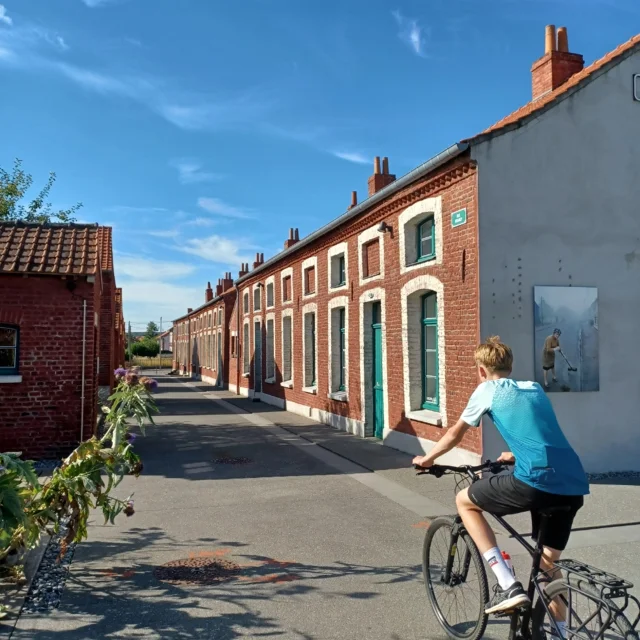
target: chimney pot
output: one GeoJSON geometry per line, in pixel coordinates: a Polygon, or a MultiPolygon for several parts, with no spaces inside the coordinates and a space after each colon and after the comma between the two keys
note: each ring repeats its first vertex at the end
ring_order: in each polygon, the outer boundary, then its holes
{"type": "Polygon", "coordinates": [[[296,228],[294,230],[294,239],[296,242],[299,241],[299,230],[300,229],[296,228]]]}
{"type": "Polygon", "coordinates": [[[548,54],[557,49],[556,42],[556,30],[555,25],[547,25],[545,29],[545,54],[548,54]]]}
{"type": "Polygon", "coordinates": [[[187,312],[190,313],[194,310],[192,308],[188,308],[187,312]]]}
{"type": "Polygon", "coordinates": [[[382,163],[382,172],[385,176],[389,174],[389,164],[388,157],[384,157],[382,163]]]}
{"type": "Polygon", "coordinates": [[[357,199],[357,191],[352,191],[351,203],[349,209],[353,208],[358,204],[357,199]]]}
{"type": "Polygon", "coordinates": [[[568,39],[568,33],[566,27],[560,27],[557,32],[557,50],[561,52],[569,52],[568,39]]]}
{"type": "Polygon", "coordinates": [[[380,174],[381,172],[380,161],[380,157],[376,156],[374,159],[374,174],[380,174]]]}
{"type": "Polygon", "coordinates": [[[397,177],[389,173],[388,157],[384,157],[383,168],[383,172],[380,171],[380,158],[376,156],[374,164],[374,173],[368,180],[368,195],[370,197],[393,182],[397,177]]]}

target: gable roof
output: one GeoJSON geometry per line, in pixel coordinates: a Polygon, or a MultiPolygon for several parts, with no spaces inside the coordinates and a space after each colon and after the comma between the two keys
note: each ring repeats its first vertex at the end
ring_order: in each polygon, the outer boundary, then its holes
{"type": "Polygon", "coordinates": [[[98,240],[100,252],[100,266],[103,271],[113,271],[113,260],[112,237],[112,227],[98,227],[98,240]]]}
{"type": "Polygon", "coordinates": [[[98,225],[60,224],[0,223],[0,274],[26,274],[64,276],[71,275],[85,276],[97,274],[99,260],[98,237],[98,225]]]}
{"type": "Polygon", "coordinates": [[[468,140],[471,141],[487,134],[497,132],[511,124],[515,124],[533,114],[539,112],[565,94],[571,89],[581,83],[590,81],[596,77],[596,72],[605,67],[616,65],[625,54],[630,54],[636,49],[640,49],[640,33],[615,49],[571,77],[563,84],[536,100],[530,102],[508,115],[479,134],[468,140]]]}

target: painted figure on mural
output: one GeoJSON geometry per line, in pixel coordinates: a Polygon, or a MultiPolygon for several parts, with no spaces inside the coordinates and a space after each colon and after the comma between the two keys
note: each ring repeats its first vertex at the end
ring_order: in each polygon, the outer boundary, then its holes
{"type": "Polygon", "coordinates": [[[552,335],[551,335],[546,338],[544,344],[542,358],[542,363],[544,383],[545,388],[549,389],[548,374],[551,371],[553,382],[557,382],[555,371],[555,355],[557,351],[560,351],[560,345],[559,338],[561,334],[560,329],[555,328],[552,335]]]}

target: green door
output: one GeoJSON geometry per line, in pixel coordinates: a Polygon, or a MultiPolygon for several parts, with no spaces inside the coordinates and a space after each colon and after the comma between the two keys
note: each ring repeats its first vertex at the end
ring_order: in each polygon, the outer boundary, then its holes
{"type": "Polygon", "coordinates": [[[374,302],[372,310],[372,322],[373,374],[373,406],[374,434],[376,438],[382,439],[384,426],[383,374],[382,337],[381,302],[374,302]]]}

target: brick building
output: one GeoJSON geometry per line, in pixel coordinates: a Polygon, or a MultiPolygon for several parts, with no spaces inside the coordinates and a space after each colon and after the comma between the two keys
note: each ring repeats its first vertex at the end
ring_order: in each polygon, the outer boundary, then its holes
{"type": "MultiPolygon", "coordinates": [[[[281,253],[266,261],[258,254],[251,270],[245,264],[234,284],[228,277],[229,321],[221,330],[230,333],[234,346],[225,352],[222,384],[235,392],[273,404],[363,436],[376,436],[392,447],[415,453],[429,449],[458,418],[477,382],[472,352],[483,335],[498,334],[515,348],[514,377],[534,380],[534,286],[597,286],[603,308],[594,325],[600,339],[600,388],[597,392],[550,395],[566,433],[591,471],[639,468],[640,441],[629,438],[637,394],[636,354],[640,346],[635,320],[640,312],[640,223],[637,216],[640,158],[635,133],[640,133],[640,35],[585,68],[582,56],[570,52],[566,28],[546,27],[544,55],[532,67],[532,101],[477,136],[456,143],[398,180],[390,173],[387,159],[375,161],[366,199],[358,205],[355,191],[348,211],[303,239],[292,229],[281,253]],[[602,425],[607,424],[607,440],[602,439],[602,425]]],[[[450,461],[477,461],[481,455],[494,456],[503,446],[494,428],[471,429],[459,448],[447,455],[450,461]]],[[[192,362],[201,349],[193,340],[203,307],[181,318],[183,347],[175,362],[184,373],[199,374],[192,362]]]]}
{"type": "Polygon", "coordinates": [[[99,386],[110,388],[113,383],[113,365],[124,360],[124,322],[122,318],[122,291],[115,287],[110,229],[96,225],[62,224],[0,224],[0,450],[22,451],[26,457],[50,458],[62,455],[94,433],[99,386]]]}

